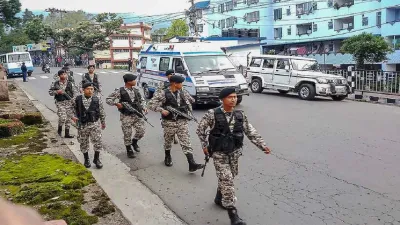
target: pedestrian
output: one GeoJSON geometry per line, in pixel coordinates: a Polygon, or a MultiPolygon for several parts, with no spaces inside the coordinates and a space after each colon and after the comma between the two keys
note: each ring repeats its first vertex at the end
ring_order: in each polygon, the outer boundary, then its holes
{"type": "Polygon", "coordinates": [[[132,60],[130,57],[128,60],[128,71],[131,71],[132,67],[132,60]]]}
{"type": "Polygon", "coordinates": [[[21,68],[21,69],[23,76],[23,82],[27,82],[27,68],[25,64],[25,62],[23,62],[21,68]]]}
{"type": "Polygon", "coordinates": [[[188,120],[182,116],[176,115],[166,110],[167,106],[174,108],[174,109],[186,114],[191,113],[191,103],[194,103],[194,99],[186,91],[182,90],[182,83],[186,80],[183,77],[175,75],[170,78],[170,85],[168,89],[159,92],[149,101],[149,109],[162,113],[162,125],[164,132],[164,145],[165,157],[164,164],[169,167],[173,165],[172,161],[171,152],[172,142],[175,135],[177,135],[184,154],[186,155],[189,166],[189,171],[193,172],[204,167],[204,165],[196,163],[193,156],[193,150],[191,146],[188,124],[188,120]]]}
{"type": "Polygon", "coordinates": [[[74,136],[70,135],[70,130],[71,120],[73,115],[72,108],[72,102],[74,98],[78,94],[72,83],[67,79],[67,75],[65,71],[62,70],[58,71],[59,80],[52,83],[49,92],[50,96],[54,96],[55,100],[55,103],[57,107],[57,114],[59,118],[58,123],[58,133],[61,137],[62,129],[63,125],[65,125],[65,138],[74,138],[74,136]]]}
{"type": "Polygon", "coordinates": [[[94,87],[95,90],[94,95],[98,95],[101,94],[101,85],[99,81],[98,76],[95,72],[95,67],[94,65],[90,65],[86,68],[88,68],[88,73],[86,73],[83,75],[82,76],[82,81],[81,81],[79,86],[82,87],[83,84],[88,82],[89,83],[93,83],[94,87]]]}
{"type": "MultiPolygon", "coordinates": [[[[169,81],[172,76],[176,74],[175,73],[174,70],[167,70],[166,73],[167,80],[163,82],[160,82],[159,86],[156,92],[163,91],[164,91],[169,88],[170,85],[170,81],[169,81]]],[[[175,134],[174,139],[174,144],[178,144],[178,141],[175,134]]]]}
{"type": "Polygon", "coordinates": [[[249,122],[243,111],[234,109],[237,102],[237,95],[234,88],[229,87],[221,91],[219,97],[222,101],[222,106],[208,111],[201,120],[199,124],[196,132],[200,139],[204,154],[213,158],[215,168],[218,180],[218,187],[214,203],[228,210],[228,214],[232,225],[243,225],[247,224],[238,216],[235,206],[236,199],[235,194],[235,190],[233,180],[238,174],[238,162],[243,144],[244,134],[248,137],[250,141],[267,154],[271,151],[266,145],[264,141],[257,131],[249,122]],[[209,136],[206,132],[210,129],[209,136]]]}
{"type": "MultiPolygon", "coordinates": [[[[75,82],[75,80],[73,76],[73,73],[68,66],[65,66],[61,69],[66,72],[67,76],[67,79],[72,82],[74,86],[76,85],[75,82]]],[[[55,81],[59,80],[59,77],[57,73],[53,76],[53,77],[55,81]]]]}
{"type": "Polygon", "coordinates": [[[89,138],[92,143],[95,151],[93,163],[96,165],[96,168],[101,169],[103,166],[100,160],[100,153],[103,149],[102,138],[102,130],[106,129],[105,118],[106,117],[102,102],[100,98],[94,95],[94,84],[88,82],[82,85],[83,91],[83,95],[79,95],[75,100],[73,104],[74,113],[75,117],[73,118],[74,122],[78,123],[78,141],[80,144],[80,149],[84,155],[84,166],[89,169],[91,166],[89,158],[89,138]]]}
{"type": "Polygon", "coordinates": [[[138,141],[144,137],[145,133],[145,123],[143,115],[147,114],[147,109],[146,102],[140,92],[136,87],[136,82],[137,76],[132,74],[125,74],[123,77],[125,85],[116,90],[106,98],[106,103],[112,106],[116,106],[120,112],[120,116],[121,126],[123,132],[124,138],[124,145],[126,146],[127,154],[128,158],[134,158],[136,157],[132,149],[133,148],[136,152],[140,152],[140,148],[138,145],[138,141]],[[130,105],[133,109],[138,111],[139,113],[130,110],[126,107],[122,103],[130,105]],[[132,129],[136,130],[132,139],[132,137],[132,129]]]}

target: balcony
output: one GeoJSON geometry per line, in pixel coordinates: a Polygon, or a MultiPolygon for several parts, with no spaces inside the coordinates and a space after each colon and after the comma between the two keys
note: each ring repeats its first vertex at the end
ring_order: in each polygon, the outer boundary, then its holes
{"type": "Polygon", "coordinates": [[[312,33],[312,23],[304,23],[306,24],[301,24],[297,25],[297,35],[300,36],[308,34],[307,35],[313,34],[312,33]]]}
{"type": "Polygon", "coordinates": [[[354,29],[354,16],[350,16],[352,17],[347,17],[334,20],[334,30],[338,32],[342,31],[343,30],[350,30],[354,29]]]}
{"type": "Polygon", "coordinates": [[[393,24],[397,22],[400,22],[400,8],[399,6],[397,7],[393,7],[387,8],[386,15],[386,22],[389,23],[393,24]]]}
{"type": "Polygon", "coordinates": [[[343,7],[349,7],[353,5],[354,5],[354,0],[334,0],[333,2],[333,6],[335,9],[339,9],[343,7]]]}

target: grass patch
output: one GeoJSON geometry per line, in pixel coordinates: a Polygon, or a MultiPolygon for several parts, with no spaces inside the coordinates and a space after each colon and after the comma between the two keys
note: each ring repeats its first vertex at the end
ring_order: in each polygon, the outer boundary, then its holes
{"type": "Polygon", "coordinates": [[[8,148],[12,146],[15,146],[17,154],[21,154],[27,152],[39,152],[47,147],[47,144],[43,133],[39,128],[38,126],[27,126],[29,127],[25,127],[25,131],[22,133],[18,135],[6,138],[1,139],[0,142],[0,148],[8,148]]]}
{"type": "MultiPolygon", "coordinates": [[[[33,155],[17,156],[5,159],[0,157],[0,191],[1,195],[6,198],[13,198],[13,202],[34,206],[39,209],[40,213],[50,220],[63,219],[70,225],[90,225],[98,222],[97,216],[91,216],[81,209],[84,199],[82,188],[90,184],[95,182],[90,172],[82,165],[56,155],[45,154],[47,155],[33,155]],[[8,194],[6,195],[4,190],[7,190],[8,194]]],[[[108,205],[101,205],[105,207],[108,205]]]]}

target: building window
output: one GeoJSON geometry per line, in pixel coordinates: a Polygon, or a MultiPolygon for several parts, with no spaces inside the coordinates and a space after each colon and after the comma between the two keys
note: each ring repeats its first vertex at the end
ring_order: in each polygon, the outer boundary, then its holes
{"type": "Polygon", "coordinates": [[[333,52],[334,50],[334,44],[332,43],[331,42],[328,46],[328,50],[329,52],[333,52]]]}
{"type": "Polygon", "coordinates": [[[333,21],[329,21],[328,24],[328,29],[333,29],[333,21]]]}
{"type": "Polygon", "coordinates": [[[274,28],[274,38],[277,39],[282,38],[282,28],[281,27],[279,28],[274,28]]]}
{"type": "Polygon", "coordinates": [[[225,28],[225,20],[220,20],[219,25],[220,23],[220,28],[223,29],[225,28]]]}
{"type": "Polygon", "coordinates": [[[223,13],[224,11],[224,4],[220,4],[218,7],[218,12],[219,12],[223,13]]]}
{"type": "Polygon", "coordinates": [[[196,13],[197,18],[202,18],[202,10],[200,9],[201,10],[197,10],[196,13]]]}
{"type": "Polygon", "coordinates": [[[363,14],[362,16],[362,26],[368,26],[368,17],[365,17],[363,14]]]}
{"type": "Polygon", "coordinates": [[[257,4],[259,1],[260,0],[247,0],[247,5],[257,4]]]}
{"type": "Polygon", "coordinates": [[[227,18],[226,21],[226,26],[227,28],[232,27],[234,26],[236,19],[235,17],[229,17],[231,18],[227,18]]]}
{"type": "Polygon", "coordinates": [[[197,24],[198,32],[203,32],[204,31],[203,28],[204,30],[203,24],[197,24]]]}
{"type": "Polygon", "coordinates": [[[287,30],[287,35],[291,35],[292,30],[290,26],[287,30]]]}
{"type": "Polygon", "coordinates": [[[316,10],[317,6],[312,2],[305,2],[307,3],[297,4],[296,7],[296,15],[299,16],[304,14],[308,14],[312,12],[314,7],[316,10]]]}
{"type": "Polygon", "coordinates": [[[274,20],[281,20],[282,18],[282,8],[278,8],[280,9],[275,9],[274,12],[274,20]]]}
{"type": "Polygon", "coordinates": [[[233,4],[233,7],[237,7],[238,1],[239,0],[232,0],[233,4]]]}
{"type": "Polygon", "coordinates": [[[228,11],[232,11],[234,6],[233,7],[233,2],[231,1],[227,2],[225,4],[225,10],[228,11]]]}
{"type": "Polygon", "coordinates": [[[161,57],[160,59],[159,70],[162,71],[167,71],[169,69],[170,59],[169,57],[161,57]]]}
{"type": "Polygon", "coordinates": [[[333,7],[333,0],[328,0],[327,4],[329,8],[330,7],[333,7]]]}
{"type": "Polygon", "coordinates": [[[381,12],[377,12],[376,17],[377,17],[376,20],[376,26],[381,27],[381,12]]]}
{"type": "Polygon", "coordinates": [[[316,32],[318,29],[317,24],[315,22],[313,25],[313,32],[316,32]]]}
{"type": "Polygon", "coordinates": [[[291,10],[289,5],[289,8],[286,9],[286,15],[289,16],[291,15],[291,10]]]}
{"type": "Polygon", "coordinates": [[[246,13],[245,17],[245,21],[249,23],[254,22],[258,22],[260,19],[259,11],[254,11],[256,12],[246,13]]]}

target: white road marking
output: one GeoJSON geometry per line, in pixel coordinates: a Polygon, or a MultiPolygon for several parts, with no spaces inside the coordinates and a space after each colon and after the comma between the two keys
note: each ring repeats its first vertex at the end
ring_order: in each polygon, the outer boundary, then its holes
{"type": "Polygon", "coordinates": [[[121,72],[114,71],[114,72],[111,73],[117,74],[121,72]]]}
{"type": "Polygon", "coordinates": [[[37,78],[35,77],[29,77],[28,80],[35,80],[37,78]]]}
{"type": "Polygon", "coordinates": [[[15,80],[19,81],[23,81],[23,78],[16,78],[15,80]]]}
{"type": "Polygon", "coordinates": [[[78,75],[83,75],[83,73],[75,73],[78,75]]]}
{"type": "Polygon", "coordinates": [[[50,77],[46,76],[39,76],[43,79],[48,79],[50,77]]]}
{"type": "Polygon", "coordinates": [[[99,73],[105,74],[108,73],[103,71],[99,73]]]}

